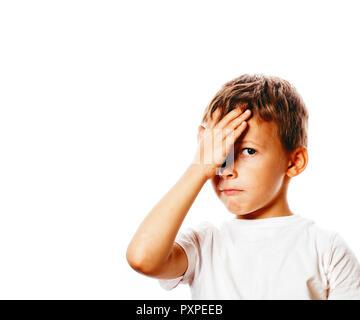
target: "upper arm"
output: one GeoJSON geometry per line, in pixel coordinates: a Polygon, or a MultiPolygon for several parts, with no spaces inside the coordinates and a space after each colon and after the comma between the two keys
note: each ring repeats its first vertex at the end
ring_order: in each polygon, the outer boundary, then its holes
{"type": "Polygon", "coordinates": [[[187,256],[184,250],[178,243],[174,242],[173,245],[172,250],[166,262],[156,270],[150,276],[157,278],[164,279],[171,279],[179,277],[185,274],[188,266],[188,261],[187,256]]]}
{"type": "Polygon", "coordinates": [[[334,238],[329,270],[328,277],[329,275],[329,285],[330,287],[328,299],[360,299],[360,266],[354,254],[345,241],[338,233],[334,238]]]}

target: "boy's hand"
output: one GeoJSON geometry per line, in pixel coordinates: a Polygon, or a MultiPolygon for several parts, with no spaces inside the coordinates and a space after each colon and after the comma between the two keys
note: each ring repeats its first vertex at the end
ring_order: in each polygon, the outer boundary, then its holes
{"type": "Polygon", "coordinates": [[[207,179],[210,179],[217,174],[217,169],[221,167],[235,142],[245,129],[247,125],[246,121],[252,112],[248,108],[243,114],[238,106],[222,118],[219,122],[217,121],[220,114],[219,109],[215,110],[210,121],[208,122],[207,129],[199,125],[198,142],[198,148],[192,164],[199,167],[199,168],[204,174],[207,179]]]}

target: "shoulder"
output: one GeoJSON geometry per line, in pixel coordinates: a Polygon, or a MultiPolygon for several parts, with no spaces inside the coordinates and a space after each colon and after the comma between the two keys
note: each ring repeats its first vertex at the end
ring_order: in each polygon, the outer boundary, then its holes
{"type": "Polygon", "coordinates": [[[200,237],[205,237],[210,235],[214,233],[217,229],[216,225],[213,223],[209,221],[203,221],[193,226],[189,226],[181,228],[179,232],[179,235],[185,236],[200,237]]]}
{"type": "Polygon", "coordinates": [[[330,242],[332,243],[338,234],[335,230],[327,228],[324,227],[314,222],[311,226],[311,229],[316,236],[319,241],[330,242]]]}
{"type": "Polygon", "coordinates": [[[313,222],[308,225],[308,229],[309,237],[312,241],[314,245],[316,251],[322,258],[323,262],[328,272],[331,268],[330,266],[335,263],[340,258],[346,254],[351,255],[352,253],[346,242],[342,236],[339,232],[333,229],[323,227],[319,225],[311,220],[313,222]]]}
{"type": "Polygon", "coordinates": [[[180,230],[177,237],[178,240],[182,240],[185,239],[195,241],[195,240],[199,241],[203,241],[208,238],[213,236],[214,232],[216,232],[217,228],[212,222],[208,221],[203,221],[193,226],[188,226],[180,229],[180,230]]]}
{"type": "Polygon", "coordinates": [[[311,238],[319,245],[327,247],[332,246],[332,242],[333,243],[335,238],[338,234],[336,231],[331,229],[325,228],[317,223],[313,220],[308,218],[302,217],[301,218],[301,222],[303,223],[304,231],[305,235],[310,238],[311,238]]]}

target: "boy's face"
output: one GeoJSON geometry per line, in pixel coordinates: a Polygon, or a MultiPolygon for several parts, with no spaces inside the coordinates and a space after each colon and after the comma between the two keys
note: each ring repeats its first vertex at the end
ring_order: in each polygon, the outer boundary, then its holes
{"type": "Polygon", "coordinates": [[[287,169],[289,164],[289,159],[282,147],[281,142],[276,133],[276,124],[272,122],[265,122],[253,116],[248,120],[247,128],[234,145],[234,161],[229,163],[226,167],[221,169],[218,175],[214,176],[211,181],[217,195],[227,208],[231,212],[238,216],[242,216],[270,206],[274,201],[280,197],[286,197],[286,186],[285,182],[287,169]],[[222,189],[237,189],[242,190],[231,194],[226,194],[222,189]]]}

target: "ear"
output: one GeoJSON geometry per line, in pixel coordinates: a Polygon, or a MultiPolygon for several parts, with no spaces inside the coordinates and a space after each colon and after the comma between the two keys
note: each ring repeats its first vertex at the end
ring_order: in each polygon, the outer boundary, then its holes
{"type": "Polygon", "coordinates": [[[288,177],[292,177],[296,176],[305,170],[306,167],[308,162],[308,153],[306,148],[304,147],[299,147],[293,151],[290,156],[290,157],[286,174],[288,177]]]}
{"type": "Polygon", "coordinates": [[[197,142],[199,142],[199,140],[200,140],[202,136],[204,131],[205,131],[205,126],[204,128],[201,124],[198,128],[197,142]]]}

